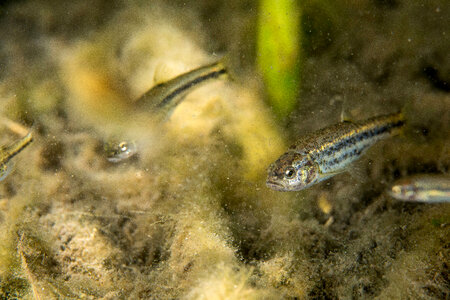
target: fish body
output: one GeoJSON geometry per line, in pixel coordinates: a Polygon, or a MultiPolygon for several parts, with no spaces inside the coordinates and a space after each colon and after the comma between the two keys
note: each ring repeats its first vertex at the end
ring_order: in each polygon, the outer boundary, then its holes
{"type": "Polygon", "coordinates": [[[372,117],[365,121],[355,123],[347,121],[326,127],[300,138],[293,146],[268,168],[267,186],[275,190],[282,191],[296,191],[304,189],[344,171],[353,162],[361,157],[365,151],[378,141],[388,137],[400,131],[404,125],[405,121],[401,113],[372,117]]]}
{"type": "Polygon", "coordinates": [[[9,173],[11,168],[9,163],[11,159],[15,156],[20,152],[33,141],[32,133],[30,131],[26,136],[7,146],[0,147],[0,181],[4,179],[9,173]]]}
{"type": "MultiPolygon", "coordinates": [[[[221,60],[212,64],[200,67],[178,76],[168,81],[156,85],[136,100],[136,105],[135,110],[140,113],[150,113],[156,122],[163,122],[168,119],[170,115],[176,107],[184,98],[187,94],[196,88],[215,79],[218,79],[227,75],[227,69],[221,60]]],[[[122,141],[118,142],[110,142],[105,143],[104,147],[109,161],[116,163],[129,158],[137,152],[136,144],[133,142],[122,141]]]]}
{"type": "Polygon", "coordinates": [[[394,183],[388,192],[390,196],[401,201],[412,202],[435,203],[450,202],[450,175],[434,175],[424,174],[422,175],[417,175],[410,177],[400,179],[394,183]]]}
{"type": "Polygon", "coordinates": [[[140,111],[150,111],[162,119],[167,118],[173,110],[183,99],[186,95],[194,89],[212,80],[217,79],[226,75],[227,70],[221,60],[212,64],[200,67],[186,73],[180,75],[168,81],[156,85],[136,100],[136,108],[140,111]]]}

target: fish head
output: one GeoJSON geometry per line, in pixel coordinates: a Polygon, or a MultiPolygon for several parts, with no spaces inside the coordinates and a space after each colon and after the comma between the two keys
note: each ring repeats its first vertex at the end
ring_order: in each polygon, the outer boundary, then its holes
{"type": "Polygon", "coordinates": [[[318,165],[307,155],[293,151],[289,151],[284,154],[268,168],[268,175],[266,185],[273,190],[282,191],[298,191],[306,188],[318,182],[319,181],[320,171],[318,165]]]}
{"type": "Polygon", "coordinates": [[[104,149],[106,153],[107,159],[109,161],[115,163],[117,163],[127,159],[131,157],[137,153],[137,148],[135,143],[134,142],[122,141],[118,142],[114,141],[110,141],[104,145],[104,149]]]}
{"type": "Polygon", "coordinates": [[[417,189],[415,185],[411,182],[407,180],[403,180],[399,182],[398,182],[391,187],[388,191],[389,195],[394,198],[398,200],[405,201],[414,201],[417,193],[417,189]]]}

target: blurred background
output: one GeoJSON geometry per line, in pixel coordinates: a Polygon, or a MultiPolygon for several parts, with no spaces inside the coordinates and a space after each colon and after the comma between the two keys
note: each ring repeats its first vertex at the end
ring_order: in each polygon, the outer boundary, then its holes
{"type": "MultiPolygon", "coordinates": [[[[34,142],[13,159],[15,169],[0,184],[0,295],[1,299],[280,299],[411,299],[445,299],[450,296],[449,267],[449,233],[450,207],[448,203],[433,205],[396,202],[384,192],[396,179],[420,173],[448,174],[450,163],[450,55],[450,4],[445,0],[419,1],[385,0],[177,1],[50,1],[0,1],[0,118],[11,120],[33,131],[34,142]],[[301,192],[281,193],[265,187],[266,168],[302,135],[340,121],[343,114],[355,121],[402,110],[408,122],[404,133],[375,145],[352,169],[353,177],[345,173],[301,192]],[[157,122],[151,113],[136,109],[136,99],[151,88],[190,70],[223,59],[230,76],[190,91],[165,122],[157,122]],[[108,162],[103,145],[113,138],[137,144],[137,155],[116,163],[108,162]]],[[[1,144],[6,146],[21,136],[2,124],[1,144]]]]}

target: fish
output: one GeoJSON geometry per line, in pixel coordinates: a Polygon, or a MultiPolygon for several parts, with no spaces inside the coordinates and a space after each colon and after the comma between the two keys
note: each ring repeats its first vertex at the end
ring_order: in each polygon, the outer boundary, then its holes
{"type": "MultiPolygon", "coordinates": [[[[182,101],[188,93],[201,86],[213,80],[222,78],[227,76],[228,72],[226,67],[222,60],[220,61],[191,70],[165,82],[156,85],[146,92],[136,100],[134,110],[139,113],[146,112],[150,113],[153,119],[158,123],[162,123],[168,120],[173,111],[182,101]]],[[[115,163],[125,160],[137,153],[137,148],[135,143],[131,141],[122,141],[116,142],[110,142],[105,143],[104,147],[108,161],[115,163]]]]}
{"type": "Polygon", "coordinates": [[[345,121],[326,127],[302,137],[274,162],[269,166],[266,186],[277,191],[300,191],[343,172],[348,170],[349,165],[361,157],[365,151],[378,141],[401,132],[405,124],[405,120],[402,113],[396,113],[369,118],[364,121],[357,122],[345,121]]]}
{"type": "Polygon", "coordinates": [[[104,150],[106,154],[106,159],[111,162],[113,163],[117,163],[121,161],[125,160],[133,156],[137,153],[137,149],[136,144],[135,142],[122,141],[118,142],[114,140],[109,140],[108,142],[104,144],[104,150]]]}
{"type": "Polygon", "coordinates": [[[450,202],[450,175],[424,174],[419,174],[413,176],[399,179],[392,185],[388,191],[388,194],[395,199],[402,201],[409,202],[432,203],[450,202]]]}
{"type": "Polygon", "coordinates": [[[186,95],[188,93],[210,81],[216,79],[226,76],[228,72],[222,60],[211,64],[200,67],[178,76],[172,79],[154,86],[135,101],[137,110],[142,111],[150,111],[157,117],[164,120],[168,117],[177,105],[179,105],[186,95]]]}
{"type": "Polygon", "coordinates": [[[33,141],[33,137],[31,131],[28,134],[9,145],[0,147],[0,181],[5,179],[10,172],[12,167],[10,161],[14,157],[29,145],[33,141]]]}

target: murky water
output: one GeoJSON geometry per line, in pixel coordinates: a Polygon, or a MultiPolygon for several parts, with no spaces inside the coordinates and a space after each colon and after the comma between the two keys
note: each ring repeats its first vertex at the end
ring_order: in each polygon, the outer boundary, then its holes
{"type": "Polygon", "coordinates": [[[322,1],[290,2],[288,9],[261,5],[264,1],[149,1],[34,1],[0,2],[0,114],[3,119],[0,143],[8,146],[31,130],[34,141],[11,159],[15,167],[0,183],[0,297],[7,299],[262,299],[294,298],[299,299],[410,299],[445,299],[450,293],[448,277],[450,205],[398,202],[386,192],[397,179],[416,174],[448,174],[450,164],[449,27],[450,4],[445,1],[429,1],[423,4],[400,1],[322,1]],[[402,111],[407,121],[403,133],[378,142],[345,171],[298,192],[278,192],[266,187],[267,168],[301,136],[347,119],[357,121],[402,111]],[[138,98],[156,86],[167,86],[170,80],[219,60],[229,75],[210,78],[216,70],[184,78],[160,94],[162,103],[179,100],[162,119],[139,103],[138,98]],[[264,16],[277,17],[280,9],[282,23],[274,28],[264,16]],[[263,31],[261,19],[268,21],[263,31]]]}

